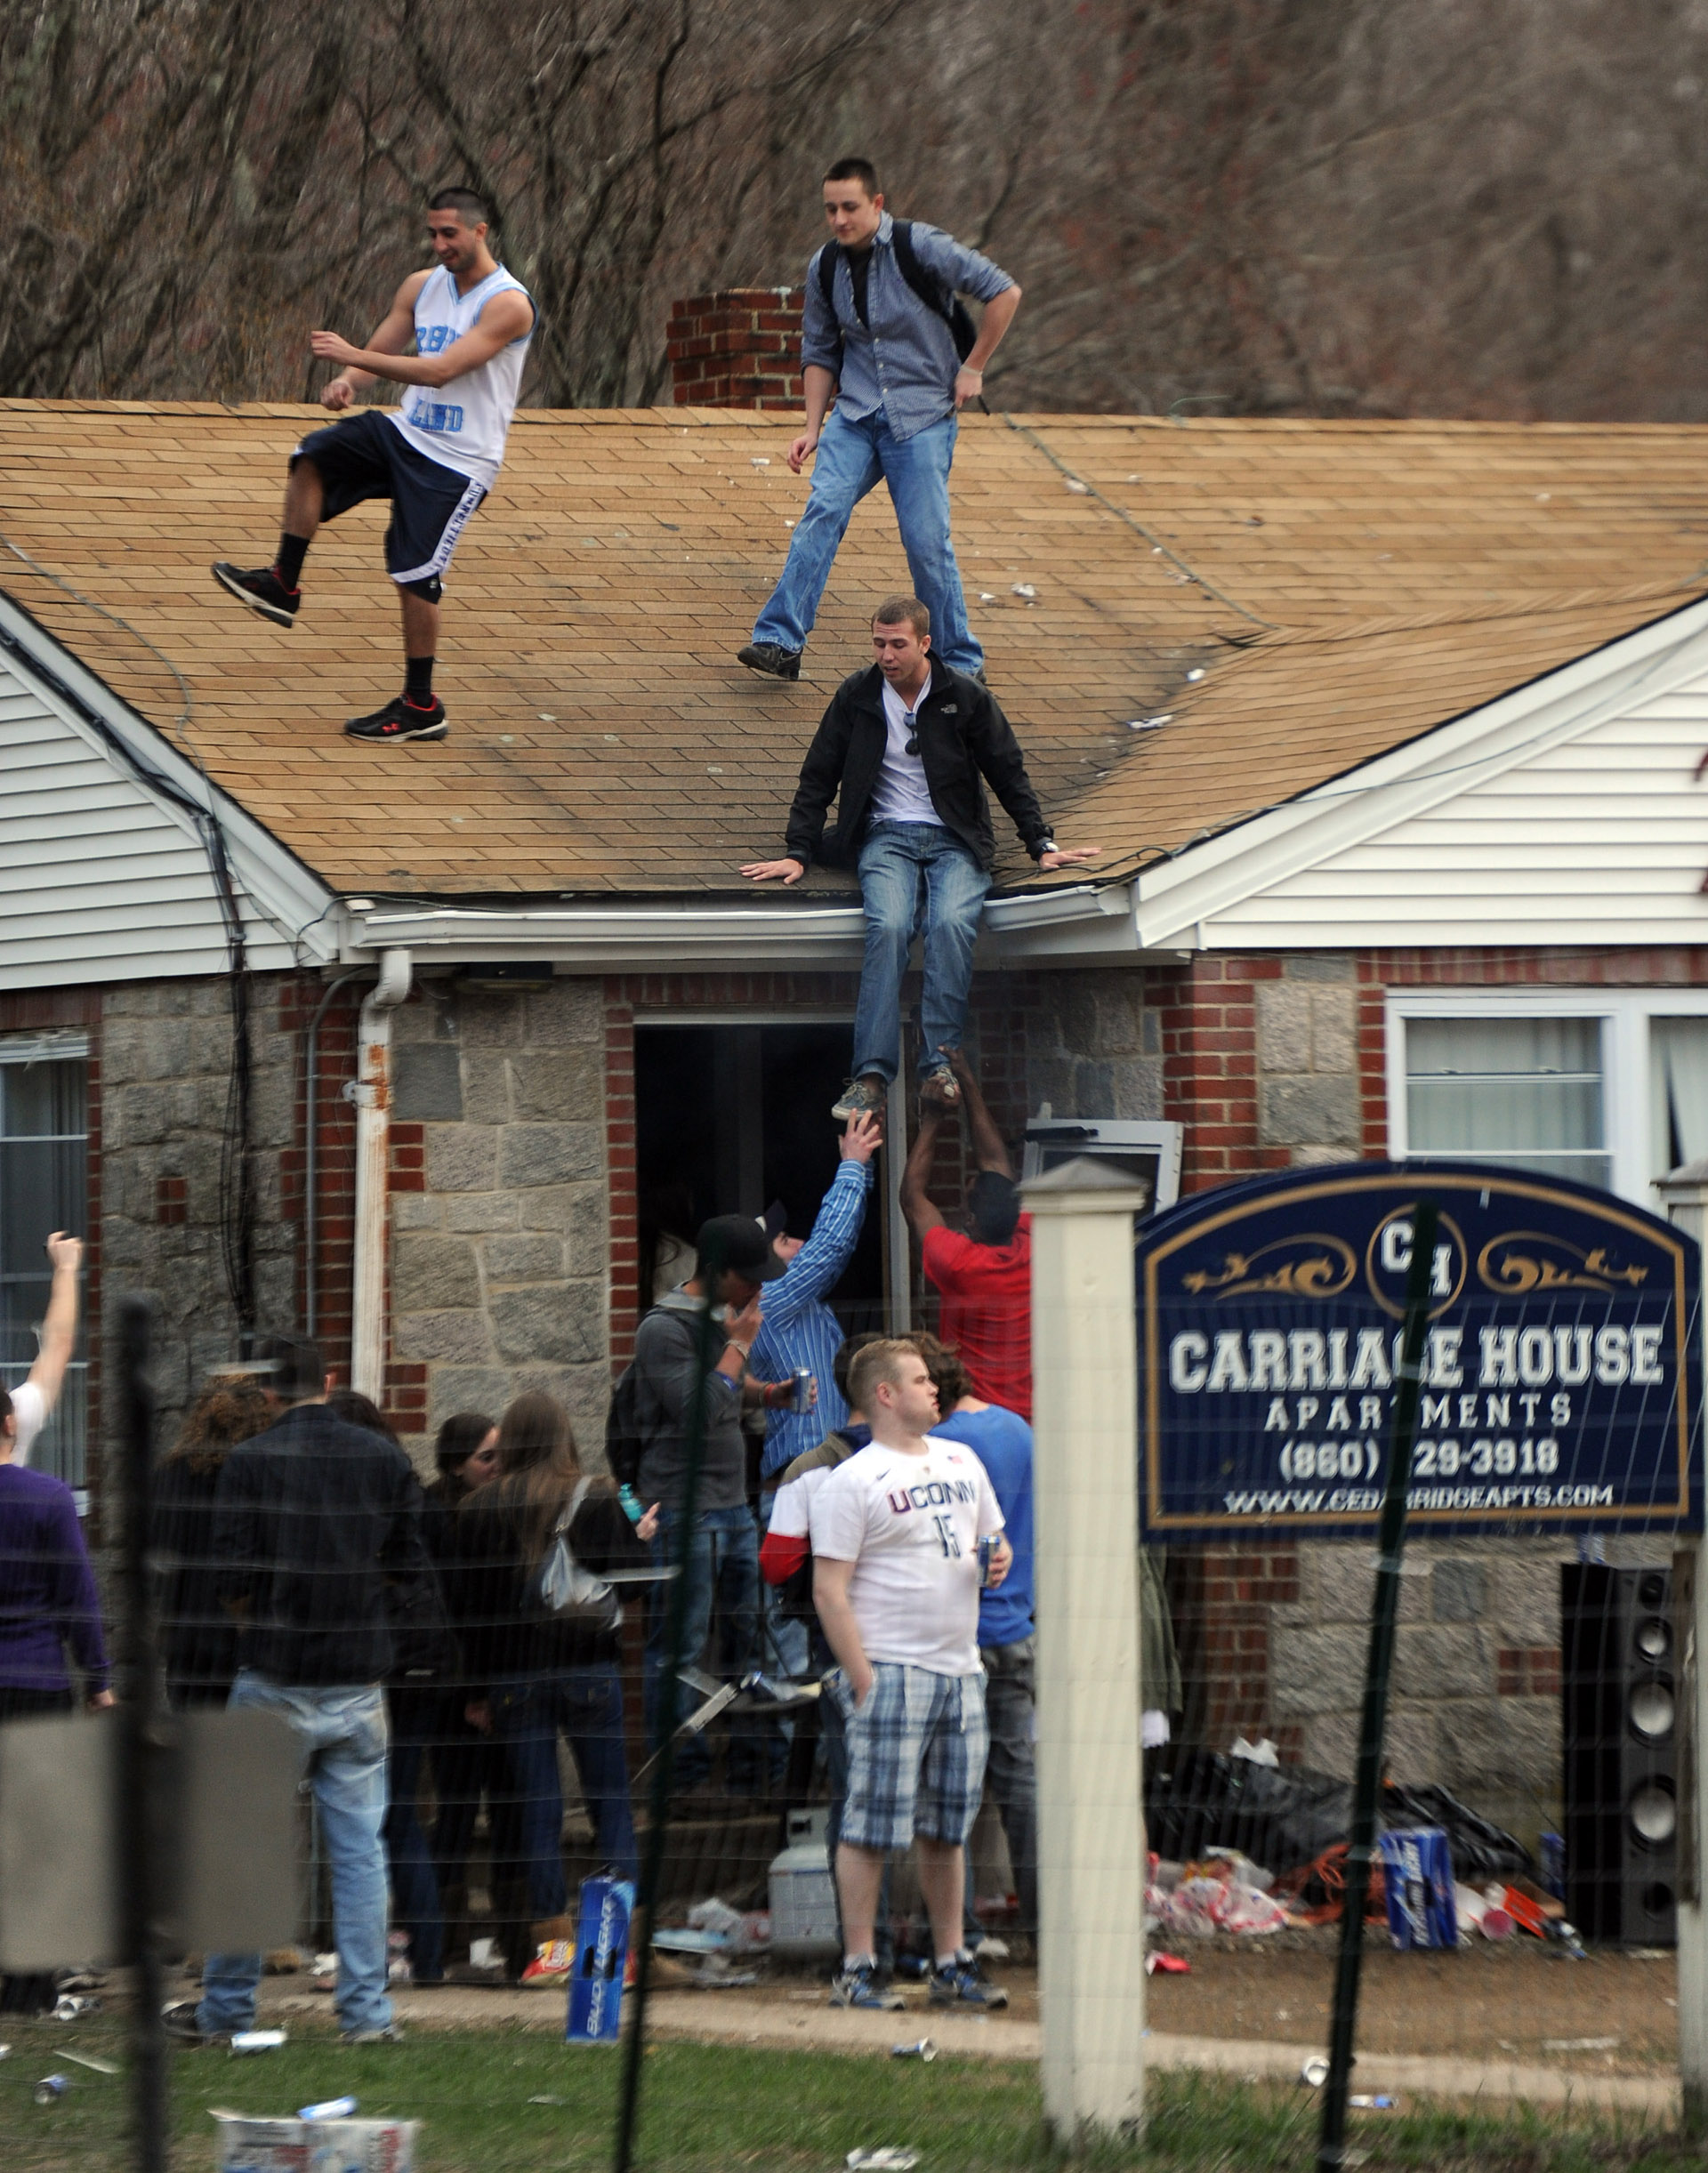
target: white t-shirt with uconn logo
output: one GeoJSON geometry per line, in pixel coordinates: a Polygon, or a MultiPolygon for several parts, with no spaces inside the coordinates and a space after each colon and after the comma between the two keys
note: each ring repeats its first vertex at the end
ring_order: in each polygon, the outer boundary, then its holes
{"type": "Polygon", "coordinates": [[[975,1453],[963,1445],[929,1436],[929,1453],[922,1459],[872,1444],[831,1472],[812,1496],[810,1536],[814,1557],[855,1562],[849,1594],[867,1659],[912,1665],[954,1677],[979,1671],[978,1541],[1002,1530],[1003,1520],[986,1471],[975,1453]]]}

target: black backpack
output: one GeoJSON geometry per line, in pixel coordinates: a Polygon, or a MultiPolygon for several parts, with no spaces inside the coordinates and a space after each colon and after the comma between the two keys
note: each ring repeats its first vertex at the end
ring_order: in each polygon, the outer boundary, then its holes
{"type": "MultiPolygon", "coordinates": [[[[893,220],[892,238],[898,269],[914,294],[928,310],[942,318],[949,326],[958,356],[963,361],[974,345],[978,333],[970,313],[958,296],[922,264],[913,246],[911,221],[893,220]]],[[[842,253],[842,245],[832,240],[821,249],[818,262],[818,278],[822,299],[833,319],[838,322],[834,301],[834,273],[842,253]]]]}
{"type": "Polygon", "coordinates": [[[640,1431],[638,1412],[638,1384],[632,1362],[624,1371],[615,1386],[606,1423],[605,1445],[609,1472],[619,1485],[634,1485],[645,1445],[640,1431]]]}

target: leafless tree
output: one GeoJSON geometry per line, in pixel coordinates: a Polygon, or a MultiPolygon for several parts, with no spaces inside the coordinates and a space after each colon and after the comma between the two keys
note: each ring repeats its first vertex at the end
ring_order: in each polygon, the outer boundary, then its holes
{"type": "Polygon", "coordinates": [[[420,204],[432,184],[472,181],[495,200],[506,257],[542,308],[525,398],[547,404],[625,404],[667,397],[663,329],[672,299],[721,285],[797,284],[818,232],[816,176],[837,152],[867,149],[886,172],[891,205],[987,246],[1025,285],[1027,300],[988,386],[1006,406],[1141,411],[1696,417],[1708,413],[1707,0],[868,0],[857,15],[844,0],[378,0],[360,12],[286,0],[0,0],[0,267],[11,305],[0,327],[0,392],[238,398],[299,396],[312,387],[305,334],[323,323],[360,337],[420,251],[420,204]]]}

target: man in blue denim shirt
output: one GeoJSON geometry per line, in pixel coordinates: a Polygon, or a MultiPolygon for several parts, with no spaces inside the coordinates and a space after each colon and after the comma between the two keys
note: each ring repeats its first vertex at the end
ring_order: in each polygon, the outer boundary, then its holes
{"type": "Polygon", "coordinates": [[[831,166],[823,186],[836,257],[827,307],[819,251],[806,277],[802,348],[807,428],[789,447],[788,463],[796,473],[817,454],[808,507],[795,527],[783,575],[738,657],[755,672],[794,680],[831,566],[855,507],[882,478],[888,485],[916,592],[928,607],[944,664],[971,676],[983,672],[983,651],[971,632],[950,535],[948,484],[961,406],[982,393],[984,369],[1019,310],[1020,288],[993,262],[930,225],[912,221],[907,233],[919,273],[945,296],[965,293],[986,304],[976,342],[962,361],[947,317],[916,294],[898,263],[894,226],[869,161],[848,157],[831,166]]]}

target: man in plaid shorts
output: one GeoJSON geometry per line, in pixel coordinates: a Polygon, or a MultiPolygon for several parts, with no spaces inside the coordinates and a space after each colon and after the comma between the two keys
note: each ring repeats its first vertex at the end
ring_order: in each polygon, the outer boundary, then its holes
{"type": "Polygon", "coordinates": [[[934,1939],[931,2003],[987,2009],[1007,2005],[1007,1992],[988,1984],[962,1942],[965,1843],[979,1807],[988,1739],[979,1646],[979,1541],[993,1538],[987,1584],[999,1586],[1012,1559],[987,1472],[971,1449],[930,1433],[940,1413],[926,1363],[912,1342],[882,1340],[862,1348],[849,1368],[849,1403],[866,1414],[873,1440],[829,1475],[815,1493],[810,1512],[816,1611],[838,1664],[824,1683],[843,1716],[848,1773],[836,1865],[846,1954],[831,1995],[834,2007],[886,2008],[902,2003],[875,1982],[874,1919],[886,1855],[916,1844],[919,1879],[934,1939]]]}

